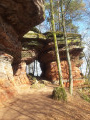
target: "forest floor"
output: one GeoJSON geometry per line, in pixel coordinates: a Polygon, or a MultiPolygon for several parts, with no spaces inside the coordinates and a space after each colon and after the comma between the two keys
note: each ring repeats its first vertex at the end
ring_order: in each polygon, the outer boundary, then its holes
{"type": "Polygon", "coordinates": [[[9,103],[3,103],[3,107],[1,108],[0,109],[0,120],[90,120],[90,103],[82,99],[76,91],[75,89],[74,92],[73,96],[71,96],[67,91],[68,97],[68,98],[67,102],[63,102],[54,100],[51,98],[52,91],[54,86],[49,86],[51,85],[47,86],[46,86],[40,89],[30,88],[30,86],[21,86],[19,92],[19,94],[12,99],[9,103]]]}

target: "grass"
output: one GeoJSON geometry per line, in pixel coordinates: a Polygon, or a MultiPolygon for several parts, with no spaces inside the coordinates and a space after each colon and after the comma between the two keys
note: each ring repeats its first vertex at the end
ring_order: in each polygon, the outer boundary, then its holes
{"type": "Polygon", "coordinates": [[[52,94],[52,98],[56,100],[67,101],[67,95],[65,89],[62,87],[55,87],[52,94]]]}
{"type": "Polygon", "coordinates": [[[81,97],[82,98],[87,101],[90,102],[90,81],[88,81],[87,78],[84,84],[85,86],[80,89],[79,92],[79,93],[81,97]]]}
{"type": "Polygon", "coordinates": [[[89,82],[87,78],[84,83],[84,85],[90,85],[90,80],[89,82]]]}
{"type": "Polygon", "coordinates": [[[83,93],[81,93],[81,98],[82,98],[87,101],[90,102],[90,96],[87,95],[83,93]]]}
{"type": "Polygon", "coordinates": [[[45,84],[37,83],[33,83],[35,84],[31,85],[31,88],[38,89],[44,88],[45,86],[45,84]]]}

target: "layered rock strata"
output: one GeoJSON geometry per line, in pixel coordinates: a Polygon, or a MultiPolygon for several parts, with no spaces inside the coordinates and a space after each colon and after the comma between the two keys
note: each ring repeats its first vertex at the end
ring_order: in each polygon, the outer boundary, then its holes
{"type": "Polygon", "coordinates": [[[16,85],[20,85],[25,83],[29,83],[26,73],[25,66],[26,68],[26,63],[24,60],[20,60],[22,59],[22,53],[21,55],[22,49],[21,40],[24,34],[34,27],[34,26],[39,24],[40,23],[44,20],[44,15],[43,17],[44,11],[44,7],[43,0],[1,0],[0,3],[0,94],[1,94],[0,98],[3,98],[3,96],[6,96],[7,99],[9,95],[7,94],[14,94],[16,90],[17,91],[15,87],[16,85]],[[3,91],[5,92],[2,92],[3,91]]]}
{"type": "MultiPolygon", "coordinates": [[[[22,44],[23,48],[22,53],[22,60],[23,60],[27,63],[25,64],[30,64],[32,62],[36,59],[40,62],[41,67],[42,71],[42,77],[44,77],[44,79],[51,81],[58,81],[58,73],[56,59],[54,44],[53,40],[52,33],[45,33],[44,35],[42,34],[30,31],[30,32],[26,34],[22,40],[22,44]]],[[[68,41],[70,53],[71,60],[72,66],[72,73],[74,81],[74,86],[78,86],[78,85],[83,83],[84,82],[83,77],[81,73],[79,68],[83,62],[82,60],[83,54],[82,55],[83,48],[81,40],[81,35],[77,34],[73,34],[69,33],[67,34],[68,38],[68,41]]],[[[57,37],[59,49],[59,51],[61,62],[62,72],[65,86],[69,86],[69,73],[67,61],[66,51],[65,47],[65,43],[64,39],[63,34],[62,32],[57,32],[57,37]]]]}
{"type": "MultiPolygon", "coordinates": [[[[43,75],[47,80],[52,81],[58,81],[59,77],[58,76],[58,71],[57,67],[55,51],[54,44],[53,40],[52,33],[48,33],[46,34],[47,40],[48,40],[46,45],[44,47],[42,52],[40,53],[39,60],[40,61],[43,72],[43,75]]],[[[78,34],[72,34],[68,33],[67,35],[68,37],[68,41],[70,53],[72,66],[72,74],[74,81],[74,86],[76,86],[80,84],[83,84],[84,80],[79,68],[83,62],[81,58],[83,57],[80,57],[83,50],[83,48],[81,44],[81,36],[78,34]]],[[[63,33],[57,33],[57,37],[59,49],[59,51],[61,62],[62,73],[65,86],[68,86],[69,77],[69,73],[67,61],[66,51],[65,46],[65,42],[63,37],[63,33]]]]}
{"type": "Polygon", "coordinates": [[[13,96],[16,92],[15,88],[14,90],[15,83],[13,75],[13,72],[12,65],[11,65],[13,61],[13,57],[12,56],[7,54],[4,52],[0,52],[0,103],[9,98],[13,96]]]}

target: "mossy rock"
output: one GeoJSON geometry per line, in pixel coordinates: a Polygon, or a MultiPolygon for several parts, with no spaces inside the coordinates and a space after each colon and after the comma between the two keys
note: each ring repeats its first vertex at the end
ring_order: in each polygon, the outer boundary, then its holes
{"type": "Polygon", "coordinates": [[[41,32],[38,28],[34,27],[31,29],[31,30],[37,33],[41,33],[41,32]]]}
{"type": "Polygon", "coordinates": [[[67,101],[67,95],[65,89],[62,87],[55,87],[52,94],[52,98],[56,100],[67,101]]]}
{"type": "Polygon", "coordinates": [[[90,81],[87,79],[85,79],[84,85],[86,85],[90,86],[90,81]]]}
{"type": "Polygon", "coordinates": [[[28,33],[23,36],[23,38],[36,38],[37,40],[37,38],[41,39],[46,40],[46,36],[42,34],[33,32],[34,31],[29,31],[28,33]]]}
{"type": "MultiPolygon", "coordinates": [[[[58,32],[47,32],[43,34],[46,35],[47,38],[52,37],[53,37],[53,33],[56,33],[56,36],[59,37],[63,37],[64,35],[64,33],[60,31],[56,31],[58,32]]],[[[72,33],[67,33],[67,37],[72,37],[70,38],[74,37],[72,38],[76,37],[74,38],[78,37],[76,38],[81,38],[81,35],[80,34],[72,33]]]]}

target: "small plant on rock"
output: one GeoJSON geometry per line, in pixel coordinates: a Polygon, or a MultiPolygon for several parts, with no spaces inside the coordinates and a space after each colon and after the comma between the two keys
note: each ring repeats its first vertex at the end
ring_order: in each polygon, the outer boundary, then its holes
{"type": "Polygon", "coordinates": [[[54,89],[52,95],[53,99],[58,100],[67,101],[67,95],[65,89],[62,87],[57,87],[55,88],[54,89]]]}

